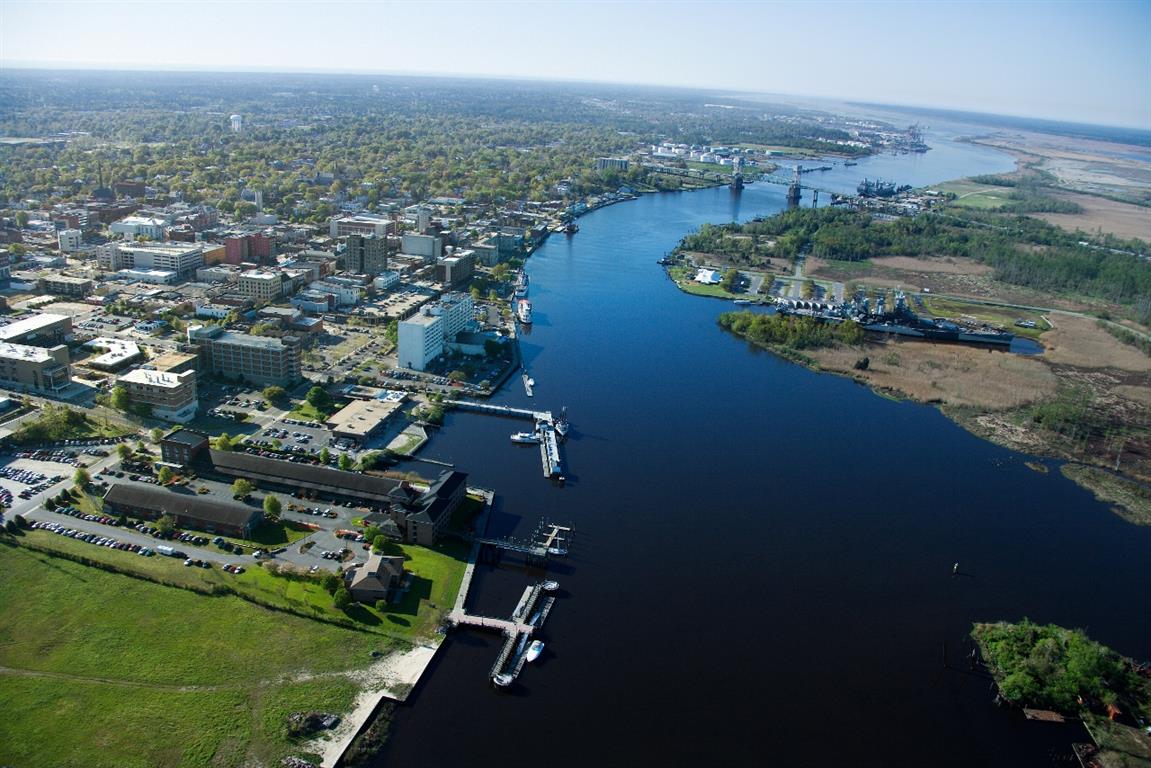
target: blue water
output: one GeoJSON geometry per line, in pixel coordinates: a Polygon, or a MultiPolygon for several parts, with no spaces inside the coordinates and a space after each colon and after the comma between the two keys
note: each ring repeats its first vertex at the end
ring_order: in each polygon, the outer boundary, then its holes
{"type": "MultiPolygon", "coordinates": [[[[473,631],[455,631],[407,705],[399,708],[380,766],[585,765],[1047,766],[1072,736],[1048,726],[1025,723],[993,705],[986,680],[942,668],[944,645],[960,667],[963,639],[973,621],[1023,618],[1087,628],[1096,638],[1138,658],[1151,656],[1151,612],[1133,610],[1151,593],[1150,530],[1130,526],[1056,472],[1043,476],[1023,466],[1024,457],[976,439],[927,406],[888,401],[843,378],[808,372],[723,333],[714,320],[731,305],[680,293],[654,262],[698,224],[767,215],[783,207],[783,187],[754,184],[735,200],[727,189],[650,196],[594,212],[573,238],[554,237],[528,261],[536,323],[521,343],[537,396],[529,401],[515,378],[495,402],[569,410],[575,429],[564,447],[569,482],[559,489],[541,478],[538,451],[509,443],[520,422],[453,412],[427,449],[429,457],[450,461],[500,495],[491,533],[527,535],[542,516],[576,526],[573,554],[550,571],[563,588],[544,635],[548,648],[510,693],[496,693],[485,680],[500,639],[473,631]]],[[[937,141],[929,155],[874,158],[841,178],[852,186],[865,172],[913,185],[1011,168],[1010,159],[986,149],[937,141]]],[[[468,608],[490,615],[507,615],[534,574],[506,565],[479,568],[468,608]]]]}

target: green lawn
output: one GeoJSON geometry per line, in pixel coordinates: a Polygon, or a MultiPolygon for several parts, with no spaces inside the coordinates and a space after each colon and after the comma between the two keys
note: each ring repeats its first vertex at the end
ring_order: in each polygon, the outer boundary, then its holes
{"type": "Polygon", "coordinates": [[[432,549],[414,545],[401,545],[406,560],[405,568],[414,574],[412,587],[397,604],[389,606],[389,610],[380,614],[386,626],[401,629],[415,635],[426,635],[434,631],[445,614],[451,610],[462,580],[470,545],[456,540],[443,541],[432,549]]]}
{"type": "Polygon", "coordinates": [[[934,188],[946,192],[954,193],[957,197],[951,204],[957,206],[981,209],[996,209],[1005,204],[1012,202],[1009,197],[1013,189],[1009,187],[981,184],[965,180],[958,180],[935,185],[934,188]]]}
{"type": "Polygon", "coordinates": [[[338,673],[367,666],[370,650],[386,648],[389,641],[376,634],[345,629],[261,608],[236,597],[210,597],[96,569],[4,543],[0,548],[0,568],[5,575],[5,589],[0,591],[0,666],[21,671],[0,674],[6,713],[0,724],[0,764],[50,766],[113,766],[278,764],[280,757],[294,750],[284,729],[284,717],[294,710],[313,709],[346,712],[355,694],[355,683],[338,673]],[[299,675],[322,675],[308,681],[299,675]]]}
{"type": "Polygon", "coordinates": [[[312,421],[323,424],[327,419],[327,414],[317,410],[311,404],[306,401],[302,401],[294,406],[290,412],[293,417],[301,420],[312,421]]]}

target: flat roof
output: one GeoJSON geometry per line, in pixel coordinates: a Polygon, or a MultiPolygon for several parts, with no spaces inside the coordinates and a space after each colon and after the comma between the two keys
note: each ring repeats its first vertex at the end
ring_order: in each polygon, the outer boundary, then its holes
{"type": "Polygon", "coordinates": [[[106,367],[114,367],[128,362],[141,355],[140,347],[136,343],[122,339],[107,337],[97,337],[83,344],[85,348],[106,350],[104,353],[88,361],[88,364],[106,367]]]}
{"type": "Polygon", "coordinates": [[[400,325],[407,324],[414,325],[429,326],[437,322],[441,322],[441,317],[436,315],[431,315],[417,314],[400,322],[400,325]]]}
{"type": "Polygon", "coordinates": [[[118,377],[119,381],[143,385],[147,385],[174,389],[187,383],[189,373],[194,377],[195,373],[190,371],[178,374],[142,369],[136,369],[118,377]]]}
{"type": "Polygon", "coordinates": [[[0,327],[0,341],[7,341],[48,327],[63,320],[70,320],[69,316],[65,315],[45,313],[40,313],[13,322],[0,327]]]}
{"type": "Polygon", "coordinates": [[[254,336],[246,334],[230,331],[226,331],[216,336],[210,338],[213,343],[227,343],[251,347],[258,347],[268,349],[278,349],[286,347],[279,338],[254,336]]]}
{"type": "Polygon", "coordinates": [[[179,428],[163,437],[162,441],[174,442],[194,447],[198,446],[209,439],[206,435],[186,429],[179,428]]]}
{"type": "Polygon", "coordinates": [[[402,403],[395,401],[363,400],[354,400],[329,418],[325,423],[333,432],[366,438],[382,425],[398,410],[402,407],[402,403]]]}
{"type": "Polygon", "coordinates": [[[8,359],[21,360],[32,362],[45,362],[54,359],[47,349],[28,345],[0,342],[0,358],[8,359]]]}

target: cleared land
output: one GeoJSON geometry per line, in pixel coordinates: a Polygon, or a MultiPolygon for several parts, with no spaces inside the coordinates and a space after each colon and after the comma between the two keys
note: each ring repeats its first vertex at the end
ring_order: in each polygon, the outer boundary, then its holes
{"type": "Polygon", "coordinates": [[[1084,209],[1082,214],[1067,214],[1041,213],[1032,215],[1068,230],[1080,230],[1091,233],[1100,230],[1111,233],[1123,238],[1136,238],[1146,241],[1151,241],[1151,208],[1112,200],[1090,195],[1071,192],[1061,192],[1052,196],[1079,204],[1084,209]]]}

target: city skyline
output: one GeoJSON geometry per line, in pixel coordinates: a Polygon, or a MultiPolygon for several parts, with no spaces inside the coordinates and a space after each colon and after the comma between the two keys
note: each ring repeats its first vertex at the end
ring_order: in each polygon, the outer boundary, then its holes
{"type": "Polygon", "coordinates": [[[1102,3],[761,3],[473,3],[446,2],[373,4],[349,2],[272,4],[250,0],[237,4],[172,2],[147,4],[147,27],[132,26],[145,5],[128,2],[14,2],[0,6],[0,67],[25,68],[362,73],[593,82],[682,87],[960,110],[1139,128],[1151,128],[1151,4],[1118,0],[1102,3]],[[52,15],[52,47],[36,34],[53,8],[66,8],[68,13],[52,15]],[[380,33],[353,35],[340,19],[356,16],[355,29],[380,33]],[[336,22],[329,36],[315,25],[318,18],[336,22]],[[448,15],[454,23],[428,26],[428,19],[448,15]],[[183,47],[163,31],[181,28],[183,47]],[[156,30],[164,34],[124,34],[125,29],[156,30]]]}

